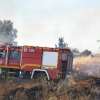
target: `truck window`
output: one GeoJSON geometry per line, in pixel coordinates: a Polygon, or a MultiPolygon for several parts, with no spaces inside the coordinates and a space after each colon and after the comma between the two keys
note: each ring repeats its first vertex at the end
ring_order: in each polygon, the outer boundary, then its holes
{"type": "Polygon", "coordinates": [[[12,51],[10,55],[10,58],[13,59],[20,59],[21,52],[17,51],[12,51]]]}
{"type": "Polygon", "coordinates": [[[6,51],[4,50],[0,50],[0,58],[6,58],[6,51]]]}

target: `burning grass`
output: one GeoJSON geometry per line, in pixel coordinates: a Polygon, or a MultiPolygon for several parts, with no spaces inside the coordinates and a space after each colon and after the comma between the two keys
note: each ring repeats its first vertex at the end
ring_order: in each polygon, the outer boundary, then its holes
{"type": "Polygon", "coordinates": [[[79,74],[83,74],[87,76],[87,75],[90,76],[100,76],[100,58],[96,57],[92,57],[91,56],[87,57],[79,57],[75,58],[73,63],[74,69],[75,70],[77,70],[79,74]]]}

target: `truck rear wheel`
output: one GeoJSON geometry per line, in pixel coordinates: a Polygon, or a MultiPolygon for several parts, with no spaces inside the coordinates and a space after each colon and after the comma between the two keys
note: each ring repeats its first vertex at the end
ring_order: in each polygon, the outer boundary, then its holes
{"type": "Polygon", "coordinates": [[[43,73],[38,73],[32,78],[37,82],[43,82],[47,81],[47,78],[45,74],[43,73]]]}

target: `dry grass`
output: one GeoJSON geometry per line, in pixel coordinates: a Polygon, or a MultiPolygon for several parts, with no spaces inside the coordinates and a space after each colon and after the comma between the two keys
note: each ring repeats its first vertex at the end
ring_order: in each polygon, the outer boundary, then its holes
{"type": "Polygon", "coordinates": [[[74,67],[74,69],[78,71],[79,73],[83,73],[90,76],[92,75],[95,76],[99,76],[100,74],[100,58],[96,57],[92,57],[90,56],[88,57],[79,57],[75,58],[73,63],[74,67]]]}
{"type": "MultiPolygon", "coordinates": [[[[15,83],[13,83],[13,86],[11,81],[9,81],[6,83],[2,81],[0,84],[0,90],[1,88],[0,96],[0,100],[99,100],[97,99],[93,99],[96,98],[91,96],[93,92],[96,92],[96,94],[98,97],[97,92],[98,87],[95,85],[92,84],[94,83],[90,80],[80,80],[76,81],[74,76],[70,76],[72,77],[68,77],[67,83],[65,79],[65,84],[64,82],[62,83],[59,82],[58,84],[53,82],[49,82],[48,85],[44,79],[41,83],[38,83],[34,85],[34,82],[33,84],[31,87],[31,85],[32,83],[25,83],[26,82],[19,83],[19,85],[15,83]],[[40,86],[43,88],[35,91],[32,89],[32,87],[33,86],[34,89],[35,85],[37,88],[40,86]],[[1,95],[5,95],[6,99],[2,99],[2,97],[5,98],[1,95]],[[23,87],[21,88],[17,91],[15,90],[19,88],[19,87],[23,87]],[[26,84],[27,84],[28,87],[26,89],[26,84]],[[28,90],[30,92],[25,92],[28,90]],[[91,81],[92,83],[89,82],[91,81]],[[27,96],[29,95],[30,97],[27,96]]],[[[100,95],[100,91],[98,91],[99,96],[100,95]]]]}

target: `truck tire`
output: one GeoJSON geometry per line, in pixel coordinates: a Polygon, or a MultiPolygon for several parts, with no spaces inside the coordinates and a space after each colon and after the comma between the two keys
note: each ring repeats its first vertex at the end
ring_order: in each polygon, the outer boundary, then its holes
{"type": "Polygon", "coordinates": [[[37,73],[34,77],[33,79],[37,82],[40,82],[47,81],[47,78],[45,74],[43,73],[37,73]]]}

